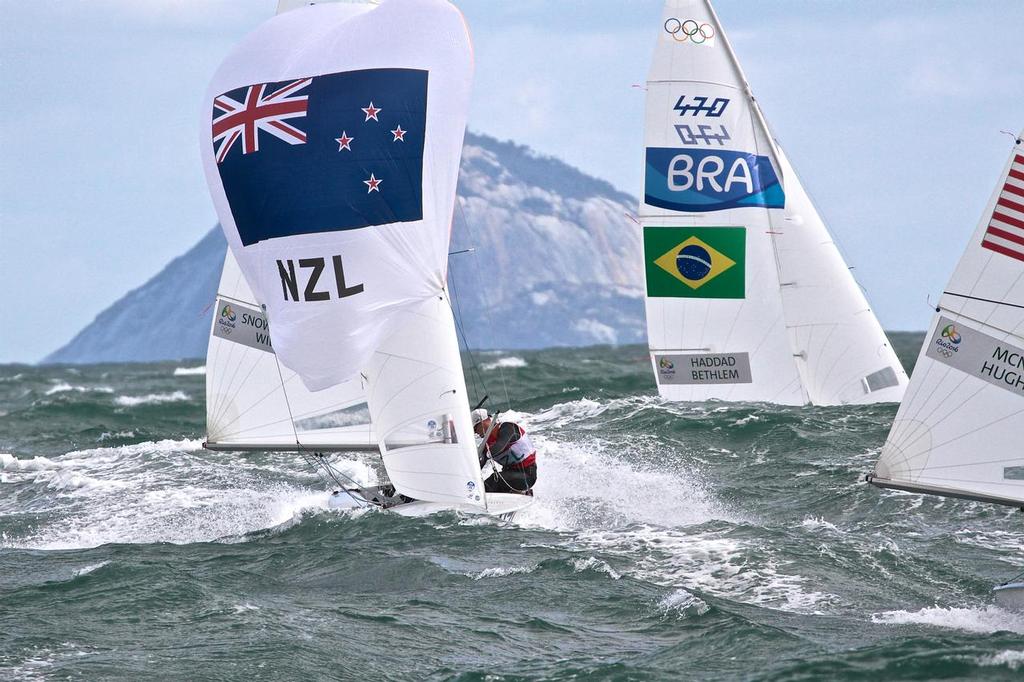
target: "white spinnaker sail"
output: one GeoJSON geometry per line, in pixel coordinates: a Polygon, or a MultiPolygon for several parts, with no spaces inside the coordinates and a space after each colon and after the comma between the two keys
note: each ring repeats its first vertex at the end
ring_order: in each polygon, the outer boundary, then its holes
{"type": "Polygon", "coordinates": [[[938,310],[915,366],[911,382],[870,480],[878,486],[982,500],[1018,506],[1024,505],[1024,450],[1020,444],[1024,428],[1024,148],[1022,131],[977,227],[938,304],[938,310]]]}
{"type": "Polygon", "coordinates": [[[362,377],[357,377],[317,393],[308,391],[294,372],[279,365],[272,348],[266,318],[232,255],[228,250],[221,277],[208,347],[206,376],[207,446],[212,449],[247,450],[291,450],[299,448],[311,450],[377,450],[377,441],[370,428],[362,377]]]}
{"type": "Polygon", "coordinates": [[[207,91],[213,118],[203,118],[201,141],[207,180],[232,252],[273,324],[274,346],[282,365],[293,369],[311,391],[328,390],[357,374],[365,376],[371,422],[388,472],[398,492],[423,500],[486,506],[468,411],[468,399],[445,284],[449,238],[468,103],[473,57],[462,14],[444,0],[389,0],[377,6],[328,4],[303,7],[282,13],[250,34],[223,63],[207,91]]]}
{"type": "Polygon", "coordinates": [[[749,400],[788,404],[828,404],[899,399],[902,371],[823,225],[795,177],[791,184],[785,159],[775,144],[710,4],[702,0],[668,0],[647,84],[644,199],[639,209],[644,238],[649,347],[660,394],[670,400],[749,400]],[[873,346],[850,360],[827,339],[845,333],[867,339],[873,346]],[[780,249],[824,258],[803,272],[798,259],[788,259],[780,249]],[[841,290],[849,303],[830,310],[829,295],[841,290]],[[897,386],[892,390],[878,380],[894,373],[897,386]],[[835,281],[825,289],[819,282],[830,277],[835,281]],[[849,367],[837,370],[837,362],[849,362],[849,367]],[[873,363],[858,356],[874,356],[873,363]]]}
{"type": "Polygon", "coordinates": [[[282,364],[296,371],[313,391],[345,380],[367,366],[376,347],[393,332],[399,314],[436,295],[444,286],[449,234],[472,76],[472,53],[464,20],[456,8],[444,0],[388,0],[378,5],[316,4],[275,15],[245,38],[223,62],[209,85],[200,141],[207,181],[231,250],[274,325],[274,344],[282,364]]]}

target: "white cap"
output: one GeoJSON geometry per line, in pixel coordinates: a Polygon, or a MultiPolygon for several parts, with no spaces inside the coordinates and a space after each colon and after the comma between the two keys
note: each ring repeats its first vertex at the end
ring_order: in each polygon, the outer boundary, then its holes
{"type": "Polygon", "coordinates": [[[475,426],[485,420],[489,417],[487,410],[484,408],[476,408],[471,413],[471,418],[473,426],[475,426]]]}

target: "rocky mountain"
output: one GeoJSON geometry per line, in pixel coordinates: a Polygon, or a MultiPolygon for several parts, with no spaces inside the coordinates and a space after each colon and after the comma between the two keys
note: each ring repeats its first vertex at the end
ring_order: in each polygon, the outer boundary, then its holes
{"type": "MultiPolygon", "coordinates": [[[[636,199],[558,160],[535,153],[526,147],[469,133],[464,150],[451,250],[475,249],[449,258],[449,282],[457,303],[461,326],[471,347],[508,349],[640,342],[644,339],[640,231],[630,217],[636,210],[636,199]]],[[[148,361],[205,356],[214,297],[226,245],[219,226],[148,281],[113,304],[64,346],[43,361],[70,363],[148,361]]]]}

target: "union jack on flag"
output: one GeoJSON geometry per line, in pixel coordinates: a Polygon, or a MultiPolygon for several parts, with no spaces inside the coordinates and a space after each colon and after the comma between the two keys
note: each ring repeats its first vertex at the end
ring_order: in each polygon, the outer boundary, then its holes
{"type": "Polygon", "coordinates": [[[215,113],[222,112],[212,123],[216,162],[221,164],[240,139],[243,154],[259,151],[259,131],[264,131],[291,145],[304,144],[308,140],[305,132],[286,120],[306,117],[309,97],[305,94],[297,94],[312,82],[312,77],[288,82],[273,92],[267,94],[268,84],[258,84],[220,95],[213,100],[215,113]],[[228,95],[241,92],[242,102],[228,95]]]}
{"type": "Polygon", "coordinates": [[[423,214],[424,146],[426,123],[428,71],[415,69],[383,68],[340,72],[236,87],[213,98],[211,110],[213,158],[243,246],[270,239],[422,220],[423,214]]]}
{"type": "Polygon", "coordinates": [[[1015,154],[1008,173],[982,241],[982,247],[1024,262],[1024,155],[1015,154]]]}

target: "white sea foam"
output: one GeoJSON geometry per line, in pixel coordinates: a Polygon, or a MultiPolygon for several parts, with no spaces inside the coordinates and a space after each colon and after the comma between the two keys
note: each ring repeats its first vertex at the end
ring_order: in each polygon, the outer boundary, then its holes
{"type": "MultiPolygon", "coordinates": [[[[52,459],[41,457],[21,461],[11,455],[0,459],[8,483],[41,483],[58,493],[49,503],[62,512],[54,517],[54,521],[23,536],[5,535],[0,541],[0,546],[40,549],[81,549],[112,543],[124,543],[238,541],[252,531],[283,526],[295,521],[308,511],[327,510],[328,492],[281,483],[268,483],[267,470],[239,466],[238,458],[201,451],[200,440],[185,439],[152,442],[75,451],[52,459]]],[[[362,464],[353,463],[353,473],[362,464]]]]}
{"type": "Polygon", "coordinates": [[[526,566],[496,567],[485,569],[479,572],[466,574],[475,580],[497,577],[502,577],[517,574],[526,574],[531,573],[539,567],[535,564],[526,566]]]}
{"type": "Polygon", "coordinates": [[[188,395],[182,391],[175,391],[171,393],[151,394],[140,396],[116,396],[115,403],[121,406],[128,407],[132,407],[142,405],[157,404],[186,401],[189,399],[188,395]]]}
{"type": "Polygon", "coordinates": [[[801,527],[813,530],[825,529],[834,532],[839,532],[839,529],[833,524],[824,520],[825,519],[818,517],[820,518],[804,518],[801,523],[801,527]]]}
{"type": "Polygon", "coordinates": [[[985,657],[979,660],[979,664],[983,666],[1005,666],[1014,671],[1024,668],[1024,651],[1018,650],[1006,650],[992,656],[985,657]]]}
{"type": "Polygon", "coordinates": [[[195,367],[176,367],[173,374],[175,376],[181,376],[206,375],[206,365],[195,367]]]}
{"type": "Polygon", "coordinates": [[[76,514],[41,529],[33,536],[15,539],[8,537],[0,546],[48,550],[80,549],[115,543],[141,544],[163,542],[177,544],[219,541],[238,541],[252,531],[283,526],[293,522],[307,510],[326,510],[327,494],[280,485],[268,489],[237,489],[231,490],[197,487],[131,492],[122,491],[115,495],[93,496],[93,503],[76,514]]]}
{"type": "Polygon", "coordinates": [[[489,371],[501,368],[523,368],[528,366],[528,364],[523,358],[515,356],[509,356],[507,357],[503,357],[494,362],[484,363],[481,366],[482,370],[489,371]]]}
{"type": "Polygon", "coordinates": [[[80,393],[93,392],[109,394],[114,392],[111,387],[103,386],[81,386],[71,385],[65,382],[58,382],[46,391],[46,395],[52,395],[65,392],[76,392],[80,393]]]}
{"type": "Polygon", "coordinates": [[[915,611],[896,610],[873,614],[871,618],[873,623],[889,625],[903,625],[907,624],[922,625],[979,633],[1011,632],[1024,635],[1024,614],[1007,611],[995,606],[990,605],[983,607],[930,607],[915,611]]]}
{"type": "Polygon", "coordinates": [[[21,472],[47,470],[51,470],[59,468],[59,464],[45,457],[37,456],[30,459],[20,459],[9,453],[0,453],[0,469],[13,472],[21,472]]]}
{"type": "Polygon", "coordinates": [[[710,606],[703,600],[684,589],[678,589],[673,592],[658,602],[658,609],[667,615],[675,615],[685,617],[692,615],[700,616],[710,611],[710,606]]]}
{"type": "Polygon", "coordinates": [[[586,559],[572,559],[571,564],[576,572],[580,572],[591,571],[608,574],[612,579],[617,580],[621,579],[621,575],[617,572],[606,562],[595,557],[591,556],[586,559]]]}
{"type": "Polygon", "coordinates": [[[80,577],[91,573],[100,568],[109,564],[109,561],[103,561],[98,563],[85,566],[85,567],[78,569],[74,573],[75,577],[80,577]]]}
{"type": "MultiPolygon", "coordinates": [[[[615,454],[605,442],[595,439],[579,443],[564,443],[547,437],[542,433],[532,433],[533,440],[541,454],[536,503],[516,516],[516,522],[564,531],[622,527],[645,523],[669,526],[683,526],[729,516],[706,491],[699,477],[687,471],[643,467],[615,454]]],[[[531,421],[517,419],[530,431],[531,421]]]]}
{"type": "Polygon", "coordinates": [[[564,544],[572,551],[586,550],[623,557],[628,575],[660,585],[693,587],[709,594],[786,611],[819,613],[839,597],[815,588],[799,572],[799,567],[770,542],[730,538],[728,529],[704,530],[704,524],[716,520],[738,523],[745,521],[716,500],[697,471],[671,463],[679,460],[665,456],[658,443],[633,440],[626,444],[614,444],[596,437],[569,443],[546,435],[570,423],[580,428],[579,420],[614,408],[616,415],[650,409],[675,411],[645,397],[599,402],[585,399],[557,405],[536,415],[509,414],[510,418],[525,423],[541,453],[536,503],[517,515],[514,523],[547,528],[572,535],[564,544]]]}
{"type": "Polygon", "coordinates": [[[128,431],[108,432],[104,432],[99,436],[99,441],[109,440],[119,438],[135,438],[135,431],[128,431]]]}

